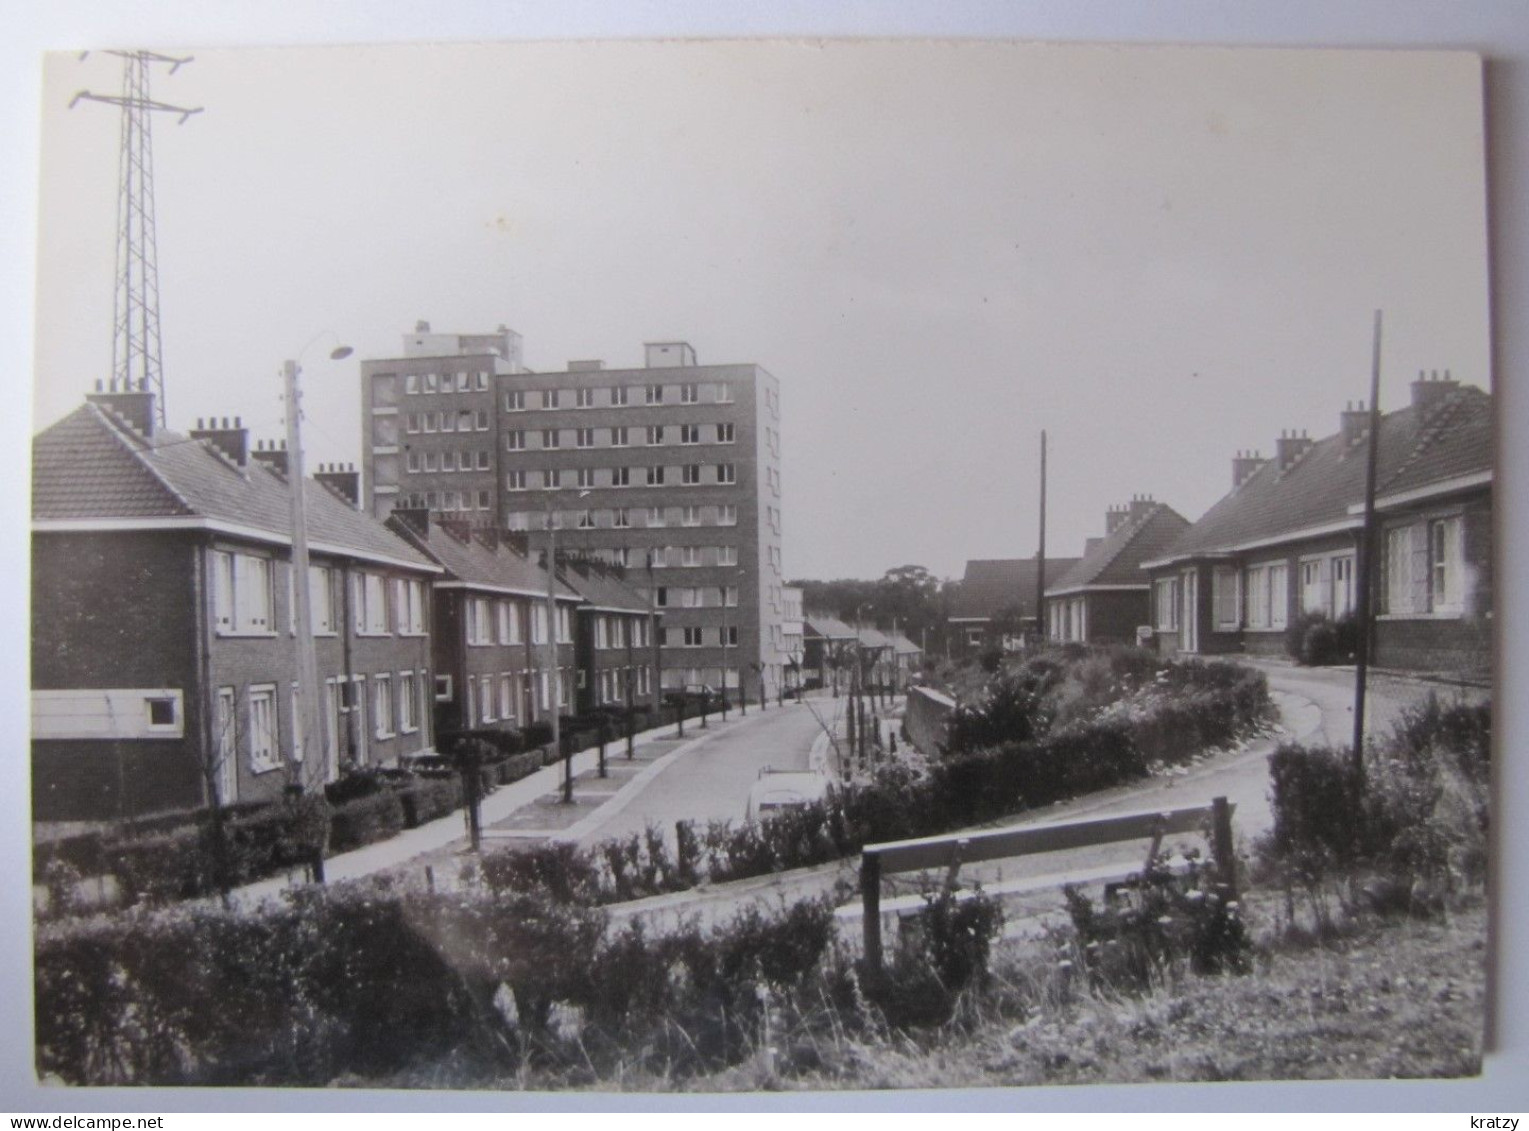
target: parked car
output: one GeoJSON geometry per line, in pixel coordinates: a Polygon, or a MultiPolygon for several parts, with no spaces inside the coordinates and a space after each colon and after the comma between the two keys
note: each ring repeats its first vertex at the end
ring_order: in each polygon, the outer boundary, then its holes
{"type": "Polygon", "coordinates": [[[813,771],[777,771],[765,766],[759,773],[758,780],[751,786],[746,807],[746,818],[750,823],[762,820],[780,811],[826,801],[832,793],[832,784],[826,775],[813,771]]]}

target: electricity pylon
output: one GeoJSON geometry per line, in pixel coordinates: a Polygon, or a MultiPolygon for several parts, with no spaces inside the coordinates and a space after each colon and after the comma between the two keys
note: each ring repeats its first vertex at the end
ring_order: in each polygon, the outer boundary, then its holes
{"type": "Polygon", "coordinates": [[[121,131],[113,325],[113,388],[142,389],[154,393],[154,409],[158,425],[165,425],[165,405],[160,327],[151,126],[152,112],[161,111],[180,114],[179,125],[203,108],[185,108],[154,101],[149,96],[149,67],[155,63],[169,64],[171,74],[193,59],[172,57],[148,51],[108,51],[124,60],[123,83],[121,96],[79,91],[70,102],[70,109],[84,99],[121,107],[121,131]]]}

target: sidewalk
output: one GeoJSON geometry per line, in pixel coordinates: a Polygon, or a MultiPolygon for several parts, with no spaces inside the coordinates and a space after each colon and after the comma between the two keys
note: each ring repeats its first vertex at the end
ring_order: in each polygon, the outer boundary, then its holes
{"type": "MultiPolygon", "coordinates": [[[[523,839],[576,841],[589,830],[621,810],[666,767],[716,737],[769,714],[752,712],[745,719],[732,711],[726,723],[713,716],[702,731],[699,719],[686,719],[684,740],[677,739],[674,723],[638,733],[634,740],[635,759],[627,760],[624,737],[606,745],[607,778],[598,777],[598,749],[585,750],[573,755],[574,805],[562,804],[564,762],[553,763],[518,781],[500,787],[483,799],[480,809],[484,845],[523,839]]],[[[459,810],[393,837],[325,859],[326,883],[352,880],[407,866],[422,871],[428,866],[443,885],[454,883],[468,842],[465,810],[459,810]]],[[[305,883],[301,868],[239,887],[231,893],[234,900],[248,907],[305,883]]]]}

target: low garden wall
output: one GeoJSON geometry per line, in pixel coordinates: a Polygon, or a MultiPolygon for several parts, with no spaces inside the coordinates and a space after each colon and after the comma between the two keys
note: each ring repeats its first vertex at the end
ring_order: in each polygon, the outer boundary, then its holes
{"type": "Polygon", "coordinates": [[[948,736],[949,719],[957,704],[952,698],[932,689],[915,686],[908,691],[904,723],[908,738],[921,753],[932,757],[938,755],[948,736]]]}

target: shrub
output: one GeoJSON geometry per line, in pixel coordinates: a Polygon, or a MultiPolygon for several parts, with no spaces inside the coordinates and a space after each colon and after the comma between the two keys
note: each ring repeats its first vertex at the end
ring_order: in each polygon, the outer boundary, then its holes
{"type": "Polygon", "coordinates": [[[463,788],[459,777],[445,778],[420,778],[399,791],[398,796],[403,812],[405,827],[414,828],[451,813],[463,805],[463,788]]]}
{"type": "Polygon", "coordinates": [[[924,895],[925,907],[920,913],[900,925],[897,945],[880,979],[871,984],[872,998],[893,1026],[926,1026],[942,1024],[950,1019],[960,995],[969,986],[986,980],[992,944],[1004,926],[1001,905],[978,889],[965,898],[952,889],[924,895]]]}
{"type": "Polygon", "coordinates": [[[374,796],[388,788],[382,771],[374,767],[353,767],[345,772],[335,781],[324,785],[324,796],[331,805],[339,806],[351,801],[374,796]]]}
{"type": "Polygon", "coordinates": [[[1305,612],[1292,620],[1285,632],[1286,653],[1302,665],[1315,666],[1352,662],[1358,646],[1358,622],[1350,612],[1334,622],[1321,612],[1305,612]]]}
{"type": "Polygon", "coordinates": [[[389,790],[336,806],[331,815],[329,850],[338,853],[386,839],[403,830],[406,824],[404,809],[398,794],[389,790]]]}

